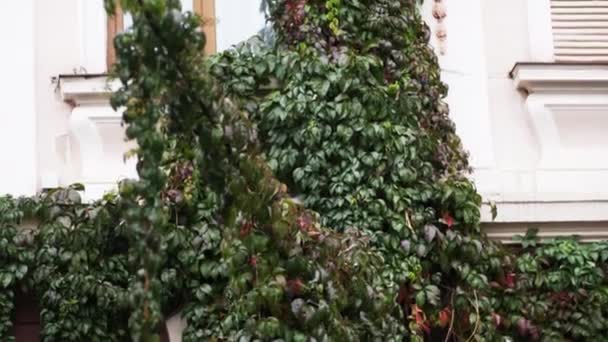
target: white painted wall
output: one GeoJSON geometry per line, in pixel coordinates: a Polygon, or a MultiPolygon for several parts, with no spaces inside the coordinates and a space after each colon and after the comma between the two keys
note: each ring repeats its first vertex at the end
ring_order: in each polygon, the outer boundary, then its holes
{"type": "MultiPolygon", "coordinates": [[[[38,183],[39,187],[51,187],[61,185],[64,177],[63,161],[66,157],[63,151],[68,138],[68,121],[72,108],[61,100],[56,83],[52,82],[53,78],[61,74],[82,73],[86,70],[90,72],[98,72],[103,70],[95,69],[94,64],[98,63],[88,48],[96,44],[92,41],[88,40],[85,36],[83,28],[88,27],[95,22],[82,17],[85,8],[83,0],[42,1],[36,0],[35,5],[35,21],[34,25],[36,52],[34,57],[36,66],[35,75],[36,99],[35,99],[37,134],[37,141],[38,183]]],[[[86,28],[90,32],[99,31],[92,28],[86,28]]],[[[102,52],[105,61],[105,47],[102,52]]],[[[85,0],[91,3],[98,0],[85,0]]]]}
{"type": "MultiPolygon", "coordinates": [[[[489,194],[482,191],[486,198],[498,201],[498,223],[489,228],[495,233],[506,227],[509,232],[524,230],[532,226],[539,226],[549,230],[558,225],[572,232],[591,233],[593,239],[608,237],[608,225],[602,222],[608,221],[608,171],[600,155],[604,155],[607,147],[598,133],[608,131],[608,122],[605,118],[608,108],[605,104],[605,89],[596,95],[592,88],[596,82],[608,82],[608,67],[602,70],[582,65],[572,67],[575,77],[560,84],[565,71],[541,68],[536,78],[542,80],[526,91],[518,89],[508,74],[517,62],[549,62],[553,60],[548,0],[484,0],[482,5],[485,52],[488,71],[488,99],[491,116],[490,124],[496,164],[493,179],[498,191],[489,194]],[[604,151],[595,155],[592,151],[604,151]],[[593,227],[586,221],[593,221],[593,227]]],[[[485,219],[490,220],[488,210],[485,219]]]]}
{"type": "Polygon", "coordinates": [[[35,21],[34,0],[20,0],[17,9],[14,2],[0,1],[0,42],[2,42],[2,52],[0,56],[0,75],[2,79],[0,83],[0,192],[5,193],[11,193],[15,195],[29,195],[34,194],[37,188],[37,155],[36,104],[36,88],[35,79],[36,75],[35,54],[37,47],[35,39],[34,23],[35,21]]]}
{"type": "MultiPolygon", "coordinates": [[[[457,131],[463,142],[464,147],[470,154],[470,163],[475,169],[474,179],[477,183],[479,191],[490,194],[498,191],[494,179],[495,167],[494,144],[490,128],[491,116],[488,100],[488,74],[485,50],[486,41],[482,11],[482,0],[469,0],[465,2],[444,1],[447,11],[447,16],[444,20],[448,36],[444,55],[439,54],[439,60],[442,70],[442,79],[450,86],[447,101],[450,107],[450,116],[456,124],[457,131]]],[[[431,44],[436,47],[437,43],[435,36],[437,25],[436,21],[432,16],[433,1],[426,1],[423,6],[423,14],[432,31],[431,44]]]]}

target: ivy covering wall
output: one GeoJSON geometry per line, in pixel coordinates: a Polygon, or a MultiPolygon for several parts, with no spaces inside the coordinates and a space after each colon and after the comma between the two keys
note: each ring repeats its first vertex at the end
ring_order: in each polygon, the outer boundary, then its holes
{"type": "MultiPolygon", "coordinates": [[[[274,38],[270,41],[248,43],[210,58],[202,55],[205,40],[198,16],[180,13],[178,0],[122,0],[119,5],[133,17],[133,28],[115,38],[118,60],[113,73],[123,86],[113,97],[112,107],[123,110],[127,138],[136,142],[138,180],[121,181],[117,191],[94,203],[81,203],[78,185],[46,192],[33,198],[0,197],[0,339],[9,340],[16,290],[35,294],[41,307],[42,334],[45,341],[157,341],[161,323],[171,313],[179,311],[187,321],[184,341],[404,341],[603,340],[607,330],[606,244],[581,245],[570,239],[537,245],[534,235],[526,236],[517,253],[488,241],[479,228],[481,198],[468,178],[468,163],[443,100],[448,90],[440,79],[436,56],[428,46],[429,32],[412,0],[265,0],[274,38]]],[[[113,13],[118,1],[106,0],[107,13],[113,13]]]]}

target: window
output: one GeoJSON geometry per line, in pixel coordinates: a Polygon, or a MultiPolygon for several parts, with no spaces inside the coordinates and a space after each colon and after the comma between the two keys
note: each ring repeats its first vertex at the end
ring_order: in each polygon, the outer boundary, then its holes
{"type": "MultiPolygon", "coordinates": [[[[210,54],[216,52],[216,40],[215,5],[215,0],[181,0],[183,9],[187,11],[190,10],[200,15],[203,19],[201,25],[207,39],[205,47],[205,53],[210,54]]],[[[123,14],[119,7],[115,16],[108,17],[107,24],[107,56],[106,61],[108,67],[114,64],[116,57],[113,42],[116,35],[130,25],[130,20],[129,16],[123,14]]]]}
{"type": "Polygon", "coordinates": [[[555,61],[562,62],[608,62],[608,0],[551,0],[551,19],[553,38],[553,52],[555,61]]]}

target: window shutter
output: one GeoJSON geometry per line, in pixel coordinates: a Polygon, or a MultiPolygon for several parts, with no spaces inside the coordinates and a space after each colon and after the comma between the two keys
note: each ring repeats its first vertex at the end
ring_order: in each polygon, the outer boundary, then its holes
{"type": "Polygon", "coordinates": [[[551,0],[551,7],[552,23],[554,43],[554,55],[556,61],[601,62],[608,62],[608,0],[551,0]]]}

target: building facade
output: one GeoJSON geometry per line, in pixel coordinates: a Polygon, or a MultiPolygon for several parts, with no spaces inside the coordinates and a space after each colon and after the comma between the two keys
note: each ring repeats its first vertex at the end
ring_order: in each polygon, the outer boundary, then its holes
{"type": "MultiPolygon", "coordinates": [[[[488,232],[493,237],[504,239],[533,226],[541,229],[542,234],[557,235],[576,233],[591,241],[608,235],[608,164],[603,157],[608,150],[608,95],[608,0],[471,0],[467,1],[443,0],[444,11],[440,25],[433,16],[435,1],[427,0],[423,6],[423,11],[436,35],[447,35],[439,50],[444,79],[451,89],[448,98],[452,117],[470,155],[478,188],[486,201],[495,201],[499,216],[492,222],[489,209],[482,211],[488,232]]],[[[108,19],[103,9],[103,0],[65,0],[57,1],[23,0],[18,4],[0,3],[0,37],[5,49],[0,66],[4,81],[1,86],[0,127],[1,155],[0,190],[16,195],[32,195],[41,189],[81,182],[87,186],[86,198],[97,198],[118,180],[135,175],[132,161],[123,161],[123,154],[128,148],[124,141],[120,118],[108,105],[110,91],[104,75],[112,58],[111,36],[129,25],[129,18],[121,15],[108,19]]],[[[183,0],[185,9],[197,11],[206,19],[205,30],[209,37],[208,52],[223,50],[255,34],[265,23],[258,0],[183,0]]]]}
{"type": "MultiPolygon", "coordinates": [[[[444,80],[450,87],[448,100],[457,130],[470,154],[474,180],[485,201],[496,203],[499,215],[493,221],[488,205],[482,211],[484,228],[490,237],[508,242],[515,235],[535,226],[546,237],[576,234],[589,241],[608,238],[608,114],[608,0],[426,0],[422,10],[434,32],[433,42],[438,50],[444,80]],[[437,2],[443,6],[438,14],[437,2]]],[[[0,1],[0,38],[5,52],[0,57],[0,153],[0,192],[16,195],[31,195],[43,189],[80,182],[86,185],[86,199],[96,199],[122,178],[135,176],[133,161],[122,159],[130,144],[124,142],[120,116],[109,107],[109,98],[113,85],[108,83],[105,74],[112,59],[111,37],[129,25],[129,18],[120,13],[109,19],[103,10],[103,0],[21,0],[16,2],[0,1]]],[[[199,12],[206,20],[204,28],[208,35],[208,52],[224,50],[258,32],[266,24],[257,0],[182,0],[184,8],[199,12]]]]}

